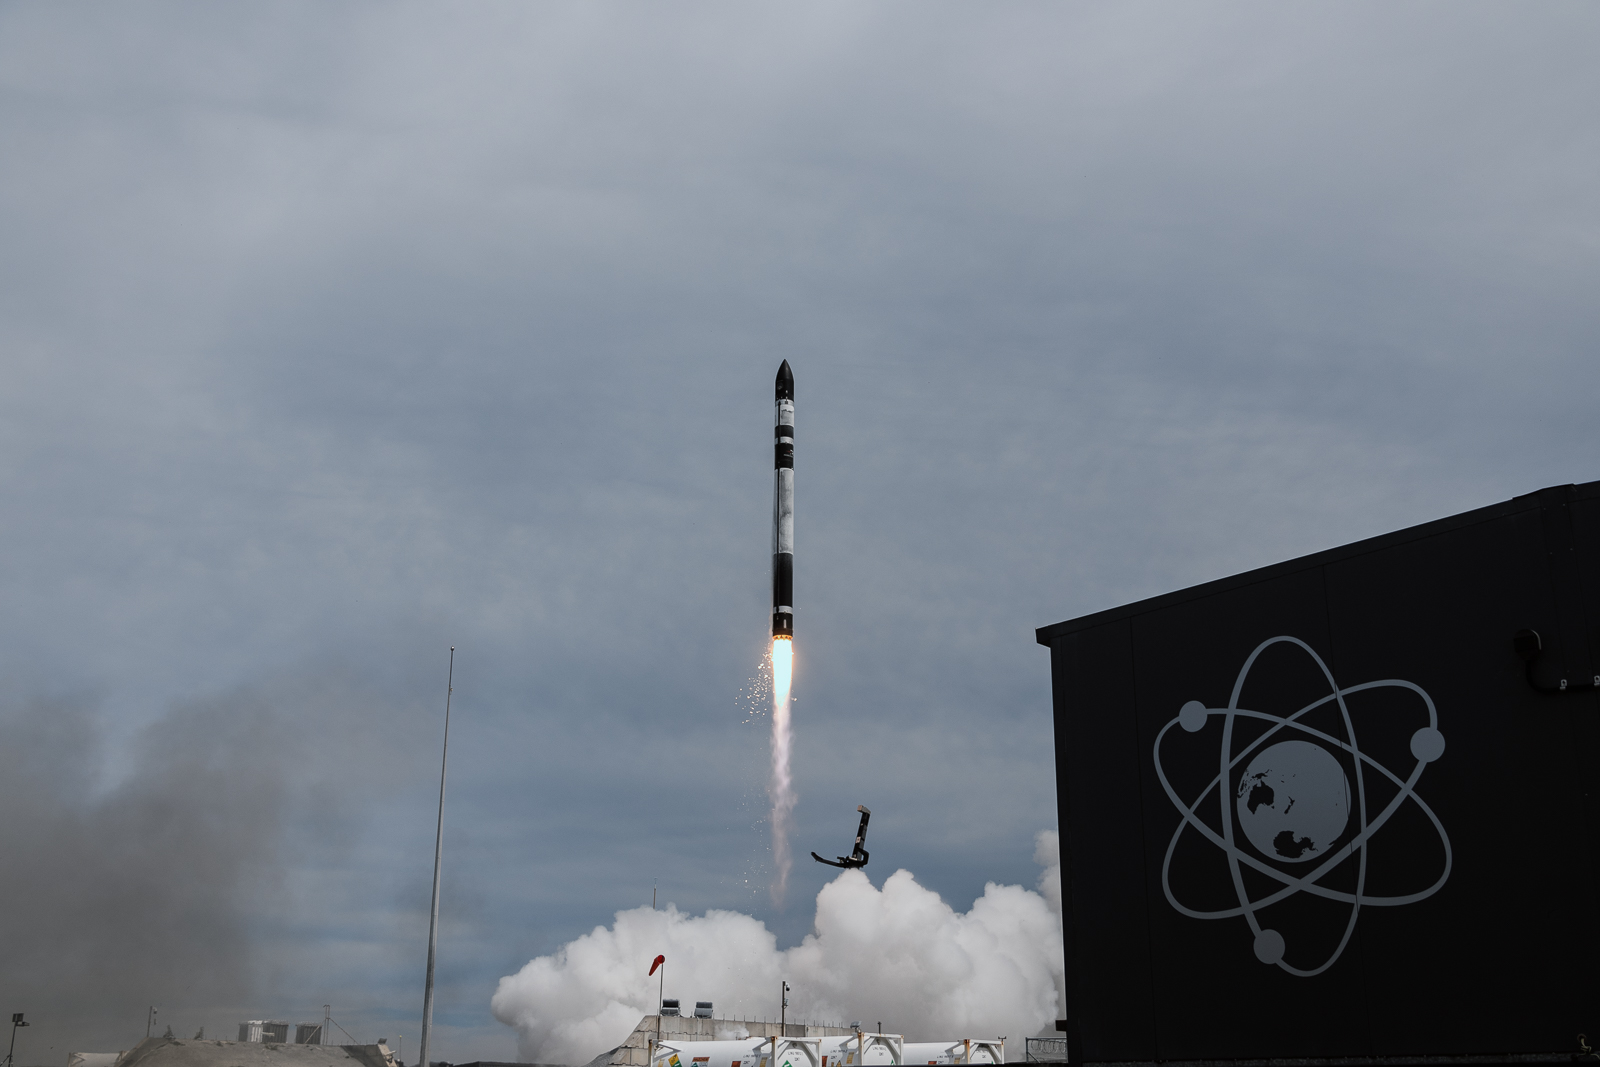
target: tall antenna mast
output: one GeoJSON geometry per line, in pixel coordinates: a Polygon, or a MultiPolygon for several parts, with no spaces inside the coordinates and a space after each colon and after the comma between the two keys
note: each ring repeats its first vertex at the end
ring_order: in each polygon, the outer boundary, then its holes
{"type": "Polygon", "coordinates": [[[434,992],[435,966],[439,912],[440,878],[442,851],[442,820],[445,789],[451,697],[453,693],[453,656],[455,649],[451,646],[450,653],[443,749],[441,759],[440,795],[436,839],[435,860],[429,934],[425,993],[419,1059],[420,1067],[428,1067],[434,992]]]}

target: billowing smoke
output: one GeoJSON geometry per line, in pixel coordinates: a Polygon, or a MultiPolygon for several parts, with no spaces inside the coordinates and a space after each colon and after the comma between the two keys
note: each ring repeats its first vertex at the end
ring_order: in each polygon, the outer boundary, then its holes
{"type": "Polygon", "coordinates": [[[646,907],[617,913],[612,927],[600,927],[502,979],[490,1005],[497,1019],[517,1029],[521,1061],[580,1064],[621,1043],[643,1014],[654,1013],[657,985],[645,972],[656,953],[668,957],[665,996],[714,1001],[718,1017],[777,1018],[780,981],[792,985],[790,1018],[882,1024],[886,1030],[925,1040],[971,1036],[1033,1036],[1056,1017],[1062,966],[1058,840],[1053,830],[1039,833],[1035,857],[1044,867],[1038,891],[990,883],[968,913],[958,913],[904,869],[892,874],[879,891],[860,870],[844,871],[818,893],[814,931],[798,946],[779,952],[774,935],[751,915],[713,910],[700,917],[646,907]]]}
{"type": "MultiPolygon", "coordinates": [[[[5,905],[0,912],[0,1002],[28,1015],[30,1027],[18,1035],[18,1063],[61,1062],[70,1050],[121,1050],[143,1037],[147,1010],[159,1005],[156,1033],[169,1023],[187,1037],[204,1025],[216,1037],[274,983],[278,964],[307,969],[304,961],[267,943],[261,932],[289,912],[287,835],[314,802],[317,828],[325,835],[340,833],[354,793],[374,786],[332,766],[360,738],[367,753],[392,756],[384,742],[370,740],[380,722],[393,731],[399,717],[330,669],[277,680],[176,707],[144,728],[113,742],[103,717],[81,702],[0,703],[0,837],[5,905]],[[301,741],[310,735],[334,750],[325,755],[301,741]]],[[[298,853],[320,857],[315,841],[299,840],[298,853]]]]}
{"type": "Polygon", "coordinates": [[[275,874],[285,787],[284,777],[255,755],[272,740],[272,715],[246,697],[226,708],[198,705],[176,711],[122,748],[123,779],[107,790],[101,727],[89,708],[72,704],[39,704],[0,712],[0,844],[5,854],[5,907],[0,915],[0,993],[32,1016],[27,1063],[68,1042],[114,1050],[128,1046],[150,1003],[233,1003],[248,995],[254,974],[249,916],[280,888],[275,874]]]}

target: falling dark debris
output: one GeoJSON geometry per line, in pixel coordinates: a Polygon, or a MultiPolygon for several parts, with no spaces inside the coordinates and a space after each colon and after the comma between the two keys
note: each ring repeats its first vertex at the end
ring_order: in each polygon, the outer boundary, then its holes
{"type": "Polygon", "coordinates": [[[835,861],[826,860],[813,851],[811,854],[818,862],[845,869],[861,868],[867,865],[870,855],[864,847],[864,842],[871,811],[863,806],[858,806],[857,811],[861,813],[861,818],[852,852],[849,857],[841,856],[835,861]]]}

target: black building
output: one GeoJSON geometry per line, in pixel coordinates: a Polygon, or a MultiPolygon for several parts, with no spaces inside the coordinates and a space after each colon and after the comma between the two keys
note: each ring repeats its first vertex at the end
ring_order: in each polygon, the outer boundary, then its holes
{"type": "Polygon", "coordinates": [[[1051,649],[1063,869],[1069,1059],[1082,1062],[1469,1057],[1478,1062],[1574,1059],[1585,1041],[1600,1046],[1600,869],[1596,860],[1600,737],[1600,482],[1544,490],[1501,504],[1041,629],[1036,638],[1051,649]]]}

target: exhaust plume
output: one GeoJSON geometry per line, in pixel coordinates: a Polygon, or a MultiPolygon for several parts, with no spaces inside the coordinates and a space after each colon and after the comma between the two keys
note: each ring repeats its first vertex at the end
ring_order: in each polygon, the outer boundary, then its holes
{"type": "Polygon", "coordinates": [[[1063,967],[1057,834],[1048,830],[1037,835],[1036,860],[1045,865],[1038,891],[990,883],[968,912],[959,913],[901,869],[876,889],[861,870],[843,871],[817,895],[814,931],[795,947],[779,952],[774,934],[749,914],[713,910],[700,917],[645,907],[618,912],[611,927],[599,927],[502,979],[490,1005],[496,1018],[517,1030],[520,1061],[581,1064],[621,1043],[643,1015],[655,1012],[656,985],[644,973],[652,956],[663,952],[674,962],[667,993],[687,1001],[712,1000],[719,1018],[777,1018],[774,990],[783,979],[792,985],[790,1018],[882,1021],[886,1029],[919,1040],[978,1036],[1020,1038],[1035,1034],[1057,1017],[1063,967]]]}
{"type": "Polygon", "coordinates": [[[770,891],[774,906],[782,907],[786,896],[787,881],[792,868],[792,857],[789,840],[791,818],[797,799],[794,791],[790,763],[792,740],[790,709],[793,651],[791,638],[773,638],[771,656],[773,681],[772,768],[769,793],[772,803],[771,827],[775,874],[770,891]]]}

